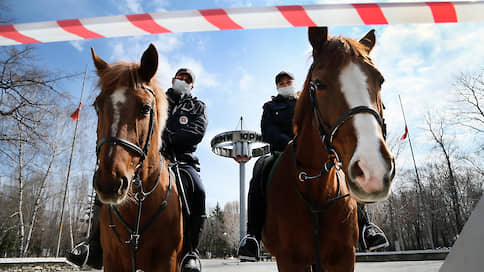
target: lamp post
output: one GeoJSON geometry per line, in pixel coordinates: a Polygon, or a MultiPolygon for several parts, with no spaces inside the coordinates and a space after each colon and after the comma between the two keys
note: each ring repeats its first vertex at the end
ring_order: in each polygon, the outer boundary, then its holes
{"type": "Polygon", "coordinates": [[[240,205],[239,204],[240,212],[239,219],[240,225],[240,240],[246,235],[246,211],[245,194],[246,196],[245,187],[245,164],[252,158],[261,156],[270,153],[270,146],[266,143],[262,141],[262,135],[255,131],[243,130],[242,122],[244,118],[240,117],[240,130],[230,131],[221,133],[215,136],[211,141],[212,152],[220,156],[232,158],[239,164],[239,181],[240,205]]]}

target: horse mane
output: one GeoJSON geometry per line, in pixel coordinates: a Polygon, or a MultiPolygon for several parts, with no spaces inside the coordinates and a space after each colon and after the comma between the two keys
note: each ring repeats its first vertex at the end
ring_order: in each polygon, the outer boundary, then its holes
{"type": "MultiPolygon", "coordinates": [[[[313,50],[313,60],[318,60],[317,66],[322,67],[325,69],[330,69],[341,70],[349,61],[361,61],[369,63],[373,65],[368,53],[369,49],[361,43],[353,39],[340,36],[334,36],[325,41],[321,49],[317,55],[315,55],[315,50],[313,50]]],[[[298,135],[306,119],[312,119],[313,114],[310,108],[309,84],[310,80],[312,64],[308,72],[303,86],[303,90],[299,96],[296,104],[293,122],[293,129],[294,135],[298,135]]]]}

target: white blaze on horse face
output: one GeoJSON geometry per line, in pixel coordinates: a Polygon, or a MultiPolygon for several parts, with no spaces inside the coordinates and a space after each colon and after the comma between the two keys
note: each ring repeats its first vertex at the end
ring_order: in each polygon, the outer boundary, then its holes
{"type": "MultiPolygon", "coordinates": [[[[118,133],[119,127],[121,109],[122,105],[126,102],[126,95],[125,95],[127,88],[122,88],[115,90],[111,95],[112,106],[113,110],[113,118],[111,130],[111,136],[112,136],[116,137],[118,133]]],[[[113,147],[112,145],[109,152],[109,156],[112,156],[113,147]]]]}
{"type": "MultiPolygon", "coordinates": [[[[355,163],[357,163],[363,174],[355,178],[363,190],[369,193],[378,192],[384,189],[383,177],[388,171],[384,160],[380,151],[381,139],[380,125],[378,124],[377,120],[372,114],[366,113],[360,113],[355,115],[348,121],[352,121],[356,131],[357,141],[356,149],[349,164],[349,168],[355,163]]],[[[339,78],[341,85],[342,92],[350,108],[361,106],[366,106],[372,108],[370,96],[368,90],[367,77],[358,64],[351,62],[341,71],[339,78]]],[[[349,174],[351,169],[348,169],[349,174]]]]}

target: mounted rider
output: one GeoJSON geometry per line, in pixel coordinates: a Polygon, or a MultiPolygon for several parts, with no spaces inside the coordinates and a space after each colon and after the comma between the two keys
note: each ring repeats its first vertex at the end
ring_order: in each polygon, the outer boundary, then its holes
{"type": "Polygon", "coordinates": [[[198,247],[201,232],[206,218],[205,207],[205,191],[199,173],[200,167],[198,158],[193,154],[204,136],[208,122],[204,103],[191,95],[195,78],[194,74],[190,69],[184,68],[180,68],[176,73],[172,81],[172,88],[169,88],[166,93],[169,103],[169,113],[165,129],[162,136],[163,143],[162,152],[165,158],[172,162],[174,171],[181,179],[185,189],[185,194],[190,206],[184,208],[184,242],[183,251],[185,255],[182,260],[181,267],[181,272],[190,272],[201,271],[201,263],[199,258],[198,247]]]}
{"type": "MultiPolygon", "coordinates": [[[[263,107],[263,113],[261,121],[261,128],[263,140],[271,145],[271,152],[276,156],[283,152],[286,146],[294,138],[293,126],[292,122],[297,98],[297,92],[295,86],[294,74],[284,71],[282,71],[276,75],[275,80],[278,96],[273,96],[270,101],[266,102],[263,107]]],[[[250,183],[248,197],[248,210],[247,235],[240,241],[238,253],[240,260],[249,261],[257,261],[260,257],[260,245],[262,229],[264,225],[266,210],[266,202],[264,188],[259,182],[268,182],[256,179],[256,168],[260,161],[266,159],[262,157],[258,161],[254,167],[254,175],[250,183]]],[[[388,241],[381,229],[369,221],[363,204],[358,203],[358,223],[360,235],[360,245],[366,250],[375,250],[375,249],[388,246],[388,241]]]]}

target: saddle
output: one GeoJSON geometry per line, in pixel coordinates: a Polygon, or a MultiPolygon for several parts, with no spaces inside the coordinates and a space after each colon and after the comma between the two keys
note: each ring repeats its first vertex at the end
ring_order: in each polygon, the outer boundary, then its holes
{"type": "Polygon", "coordinates": [[[258,159],[255,164],[253,170],[253,174],[252,178],[255,186],[260,186],[256,190],[260,192],[260,197],[267,201],[267,197],[269,189],[270,181],[272,178],[275,168],[280,157],[281,153],[276,151],[272,154],[263,156],[258,159]]]}

